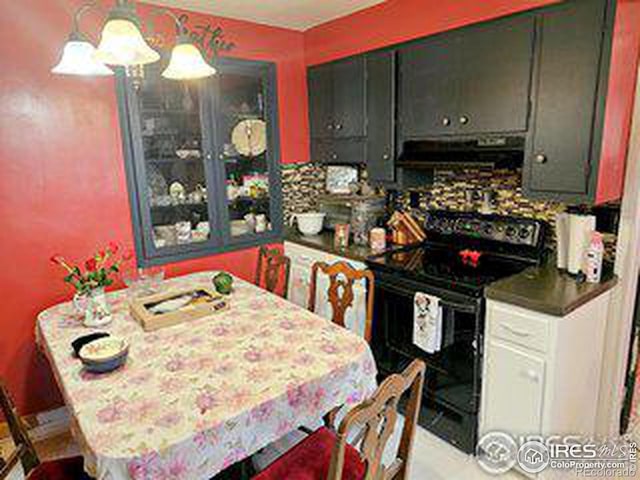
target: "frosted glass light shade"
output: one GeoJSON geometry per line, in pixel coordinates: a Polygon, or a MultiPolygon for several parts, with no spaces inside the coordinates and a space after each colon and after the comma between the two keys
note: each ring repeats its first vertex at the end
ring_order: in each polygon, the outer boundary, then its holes
{"type": "Polygon", "coordinates": [[[160,59],[160,55],[148,45],[139,29],[133,21],[122,18],[113,18],[108,20],[102,30],[101,39],[96,52],[96,58],[105,64],[123,66],[142,65],[155,62],[160,59]]]}
{"type": "Polygon", "coordinates": [[[171,53],[169,64],[162,73],[162,76],[169,79],[180,80],[198,79],[210,76],[216,74],[216,69],[208,64],[204,59],[199,49],[191,43],[183,43],[179,42],[174,47],[171,53]]]}
{"type": "Polygon", "coordinates": [[[97,59],[95,57],[96,49],[92,44],[86,41],[78,40],[69,40],[65,45],[63,51],[62,56],[58,64],[52,69],[52,73],[57,74],[94,76],[104,76],[113,75],[113,71],[97,59]]]}

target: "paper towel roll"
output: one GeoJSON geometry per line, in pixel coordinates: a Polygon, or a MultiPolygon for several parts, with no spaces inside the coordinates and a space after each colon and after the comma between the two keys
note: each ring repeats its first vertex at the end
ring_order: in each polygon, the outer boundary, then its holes
{"type": "Polygon", "coordinates": [[[584,269],[584,263],[585,253],[590,241],[591,233],[595,230],[596,222],[595,216],[591,215],[587,215],[569,214],[569,243],[567,265],[569,273],[573,274],[577,274],[584,269]]]}
{"type": "Polygon", "coordinates": [[[557,245],[557,268],[566,270],[568,265],[568,248],[570,239],[569,238],[569,214],[564,212],[556,214],[555,225],[557,245]]]}

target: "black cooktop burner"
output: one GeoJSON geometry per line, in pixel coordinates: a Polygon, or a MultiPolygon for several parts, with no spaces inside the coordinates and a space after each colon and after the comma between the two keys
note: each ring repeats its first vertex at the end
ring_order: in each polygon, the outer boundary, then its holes
{"type": "Polygon", "coordinates": [[[384,253],[386,254],[367,260],[371,267],[412,276],[416,279],[437,284],[445,288],[463,288],[481,292],[485,286],[499,279],[518,273],[531,264],[487,252],[478,251],[467,248],[458,249],[453,246],[433,245],[426,244],[384,253]]]}

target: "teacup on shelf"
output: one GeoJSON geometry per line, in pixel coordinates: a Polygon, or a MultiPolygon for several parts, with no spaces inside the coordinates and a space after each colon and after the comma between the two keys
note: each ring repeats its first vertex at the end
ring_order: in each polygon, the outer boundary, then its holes
{"type": "Polygon", "coordinates": [[[176,222],[175,227],[176,231],[177,243],[180,244],[191,243],[191,222],[187,221],[176,222]]]}
{"type": "Polygon", "coordinates": [[[176,230],[175,225],[163,225],[154,227],[154,240],[158,248],[160,248],[157,241],[159,240],[162,242],[164,242],[162,246],[174,245],[177,241],[177,234],[176,230]]]}

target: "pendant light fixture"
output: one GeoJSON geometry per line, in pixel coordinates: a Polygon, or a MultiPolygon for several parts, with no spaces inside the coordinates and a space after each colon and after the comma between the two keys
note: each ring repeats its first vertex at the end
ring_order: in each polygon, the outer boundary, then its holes
{"type": "Polygon", "coordinates": [[[171,13],[166,11],[173,17],[177,24],[180,32],[177,38],[176,43],[172,50],[169,63],[165,70],[160,74],[165,78],[177,80],[188,80],[204,78],[216,74],[216,69],[207,63],[203,57],[201,52],[190,40],[187,34],[183,31],[183,27],[179,19],[171,13]]]}
{"type": "Polygon", "coordinates": [[[79,8],[74,16],[73,25],[73,29],[65,45],[59,62],[51,71],[55,74],[77,75],[88,76],[106,76],[113,75],[113,71],[95,57],[96,49],[84,36],[80,31],[79,26],[80,17],[94,4],[86,4],[79,8]]]}
{"type": "Polygon", "coordinates": [[[151,48],[145,40],[140,29],[140,23],[133,4],[126,0],[117,0],[117,4],[111,11],[103,28],[100,41],[96,53],[96,58],[105,64],[119,66],[143,65],[156,62],[160,59],[160,54],[151,48]]]}
{"type": "Polygon", "coordinates": [[[62,56],[59,62],[51,71],[55,74],[59,74],[89,76],[107,76],[115,74],[112,70],[98,60],[95,56],[96,49],[91,43],[80,38],[74,39],[71,36],[63,48],[62,56]]]}
{"type": "MultiPolygon", "coordinates": [[[[109,13],[101,33],[99,44],[97,50],[80,32],[78,26],[80,16],[88,9],[97,6],[98,0],[93,0],[79,8],[74,17],[74,26],[73,31],[64,47],[60,62],[52,69],[53,73],[83,75],[111,75],[115,73],[106,65],[124,67],[128,75],[133,71],[140,71],[143,66],[160,60],[160,54],[149,46],[142,31],[140,18],[136,14],[134,3],[130,0],[116,0],[116,4],[109,13]]],[[[169,63],[162,73],[165,78],[179,80],[199,79],[216,74],[216,69],[207,63],[200,50],[191,40],[181,20],[172,11],[165,9],[156,9],[151,12],[151,16],[163,14],[171,16],[177,26],[177,40],[171,52],[169,63]]],[[[147,27],[152,28],[151,19],[147,18],[147,27]]]]}

